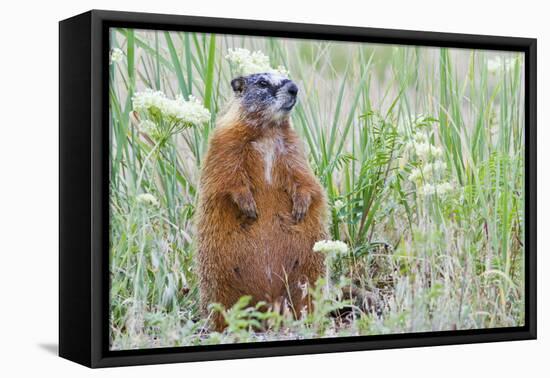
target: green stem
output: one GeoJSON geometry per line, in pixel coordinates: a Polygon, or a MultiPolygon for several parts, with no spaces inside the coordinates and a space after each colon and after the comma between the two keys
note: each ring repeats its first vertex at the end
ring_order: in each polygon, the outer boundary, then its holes
{"type": "Polygon", "coordinates": [[[136,191],[140,188],[146,166],[149,160],[153,155],[153,154],[161,144],[163,142],[159,140],[146,156],[143,162],[138,179],[136,185],[136,191]]]}

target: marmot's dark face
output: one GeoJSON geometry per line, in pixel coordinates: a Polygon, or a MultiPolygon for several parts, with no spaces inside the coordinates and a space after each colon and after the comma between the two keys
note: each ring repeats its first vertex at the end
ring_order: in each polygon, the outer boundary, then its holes
{"type": "Polygon", "coordinates": [[[235,93],[236,98],[240,101],[241,110],[246,118],[253,120],[266,121],[278,121],[288,116],[288,115],[296,103],[298,90],[296,84],[283,75],[272,73],[261,73],[233,79],[231,85],[235,93]]]}

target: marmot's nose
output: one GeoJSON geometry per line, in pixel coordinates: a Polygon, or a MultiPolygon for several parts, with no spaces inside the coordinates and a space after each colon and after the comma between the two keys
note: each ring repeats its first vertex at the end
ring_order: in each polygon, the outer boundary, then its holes
{"type": "Polygon", "coordinates": [[[287,91],[290,95],[295,96],[296,96],[298,92],[298,88],[294,83],[290,83],[287,87],[287,91]]]}

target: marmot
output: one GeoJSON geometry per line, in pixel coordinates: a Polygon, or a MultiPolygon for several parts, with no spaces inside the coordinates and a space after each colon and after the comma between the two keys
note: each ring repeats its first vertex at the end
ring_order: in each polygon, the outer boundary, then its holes
{"type": "MultiPolygon", "coordinates": [[[[226,111],[219,119],[211,137],[201,171],[199,201],[197,214],[198,250],[197,256],[200,286],[201,308],[206,314],[209,304],[217,302],[229,309],[241,296],[250,295],[255,303],[263,300],[270,305],[288,306],[297,317],[306,307],[311,309],[305,287],[314,284],[323,270],[323,256],[312,249],[315,242],[326,238],[326,199],[323,189],[309,166],[300,139],[291,126],[290,113],[296,102],[298,90],[296,84],[283,75],[264,73],[235,78],[231,82],[233,96],[226,111]]],[[[215,330],[223,330],[226,325],[222,317],[217,315],[214,320],[215,330]]]]}

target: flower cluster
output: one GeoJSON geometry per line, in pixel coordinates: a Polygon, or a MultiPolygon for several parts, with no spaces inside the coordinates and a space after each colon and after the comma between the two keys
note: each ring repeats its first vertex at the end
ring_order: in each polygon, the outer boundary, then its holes
{"type": "Polygon", "coordinates": [[[443,153],[441,148],[433,145],[429,140],[427,133],[420,132],[415,130],[411,139],[406,145],[407,150],[411,151],[412,150],[418,158],[424,161],[428,161],[431,157],[437,159],[441,157],[443,153]]]}
{"type": "Polygon", "coordinates": [[[427,180],[443,172],[446,168],[446,164],[441,161],[436,161],[432,163],[427,163],[420,167],[412,169],[412,170],[409,176],[409,180],[416,183],[422,180],[427,180]]]}
{"type": "Polygon", "coordinates": [[[328,255],[334,254],[339,255],[347,254],[348,250],[347,244],[341,241],[335,240],[337,241],[329,240],[322,240],[314,243],[313,251],[318,252],[324,253],[328,255]]]}
{"type": "Polygon", "coordinates": [[[204,123],[210,120],[210,113],[202,104],[199,100],[192,96],[189,96],[189,100],[185,101],[181,95],[174,99],[169,99],[162,91],[154,91],[149,88],[142,92],[136,92],[132,98],[133,108],[135,111],[148,113],[155,121],[162,117],[170,122],[181,124],[187,127],[204,123]]]}
{"type": "Polygon", "coordinates": [[[517,59],[515,58],[508,57],[504,58],[501,56],[497,56],[495,57],[487,60],[487,68],[489,72],[489,73],[494,74],[502,69],[509,70],[513,69],[517,59]]]}
{"type": "Polygon", "coordinates": [[[142,205],[157,207],[159,206],[159,202],[155,196],[149,193],[143,193],[136,196],[136,201],[140,204],[144,204],[142,205]]]}
{"type": "MultiPolygon", "coordinates": [[[[407,178],[416,185],[418,195],[429,196],[434,195],[443,196],[449,194],[453,189],[452,184],[444,180],[445,177],[446,165],[441,159],[443,155],[443,150],[439,147],[433,144],[430,137],[429,131],[423,130],[423,126],[429,125],[425,117],[419,116],[416,120],[412,130],[412,134],[405,146],[405,158],[413,163],[414,167],[407,178]]],[[[399,165],[404,166],[404,164],[399,165]]]]}
{"type": "Polygon", "coordinates": [[[427,196],[435,194],[440,195],[438,196],[443,196],[453,190],[453,186],[450,183],[446,182],[441,182],[443,183],[433,185],[428,183],[421,187],[420,192],[422,195],[427,196]]]}
{"type": "Polygon", "coordinates": [[[110,64],[111,64],[119,62],[123,59],[124,55],[121,49],[117,48],[113,48],[110,52],[110,64]]]}
{"type": "Polygon", "coordinates": [[[336,212],[339,212],[345,205],[343,201],[339,199],[335,201],[334,202],[333,206],[336,212]]]}
{"type": "Polygon", "coordinates": [[[288,72],[284,66],[280,66],[275,69],[271,67],[269,58],[260,51],[251,52],[250,50],[242,48],[238,48],[234,49],[228,49],[228,53],[226,56],[236,74],[245,76],[257,73],[275,73],[283,75],[288,75],[288,72]]]}

